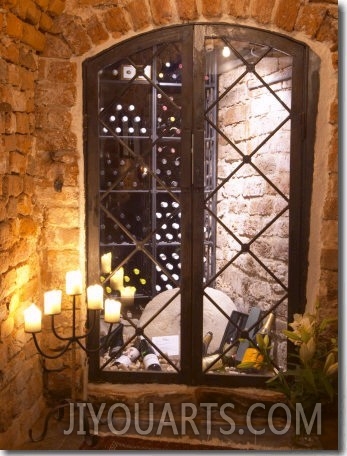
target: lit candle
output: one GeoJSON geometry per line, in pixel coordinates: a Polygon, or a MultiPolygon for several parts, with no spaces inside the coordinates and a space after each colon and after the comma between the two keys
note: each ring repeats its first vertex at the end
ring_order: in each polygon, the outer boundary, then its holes
{"type": "Polygon", "coordinates": [[[102,255],[101,258],[101,272],[105,274],[107,274],[111,272],[112,254],[113,253],[109,252],[107,253],[102,255]]]}
{"type": "Polygon", "coordinates": [[[69,295],[78,295],[82,293],[82,275],[80,271],[78,270],[74,270],[76,271],[70,271],[66,273],[66,294],[69,295]]]}
{"type": "Polygon", "coordinates": [[[44,314],[46,315],[50,315],[59,314],[61,311],[62,291],[60,290],[51,290],[44,293],[44,314]]]}
{"type": "Polygon", "coordinates": [[[94,284],[96,285],[92,285],[87,288],[87,305],[88,309],[93,310],[99,310],[103,309],[103,287],[98,284],[94,284]]]}
{"type": "Polygon", "coordinates": [[[105,302],[105,306],[104,321],[110,323],[115,323],[119,322],[120,318],[120,313],[121,305],[120,301],[119,301],[112,299],[106,299],[105,302]]]}
{"type": "Polygon", "coordinates": [[[41,331],[42,312],[41,311],[35,304],[31,304],[24,312],[24,328],[25,332],[35,333],[41,331]]]}
{"type": "Polygon", "coordinates": [[[134,302],[134,297],[136,290],[136,288],[132,286],[126,286],[128,287],[123,287],[121,290],[121,299],[123,304],[128,305],[132,305],[134,302]]]}
{"type": "Polygon", "coordinates": [[[110,279],[110,285],[113,290],[119,290],[123,288],[124,272],[124,268],[122,267],[117,270],[117,271],[113,273],[110,279]]]}

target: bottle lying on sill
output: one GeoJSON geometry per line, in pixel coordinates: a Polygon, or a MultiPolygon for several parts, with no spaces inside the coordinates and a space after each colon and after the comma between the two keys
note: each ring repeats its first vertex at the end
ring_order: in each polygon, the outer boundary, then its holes
{"type": "Polygon", "coordinates": [[[121,365],[127,367],[135,363],[140,356],[139,345],[139,341],[136,339],[134,344],[127,348],[124,352],[119,355],[121,356],[116,357],[112,365],[121,366],[121,365]]]}
{"type": "Polygon", "coordinates": [[[102,336],[100,339],[101,350],[100,351],[100,355],[104,355],[108,351],[110,357],[115,357],[124,343],[123,335],[123,331],[124,327],[122,323],[119,323],[117,327],[110,332],[112,333],[102,336]]]}
{"type": "Polygon", "coordinates": [[[151,346],[143,336],[140,336],[140,341],[139,350],[141,354],[145,369],[148,370],[161,371],[161,367],[159,361],[159,360],[152,347],[151,346]]]}
{"type": "Polygon", "coordinates": [[[216,370],[223,369],[224,366],[222,358],[218,358],[221,355],[217,353],[212,355],[204,356],[202,359],[202,369],[204,372],[207,368],[210,371],[214,371],[216,370]]]}
{"type": "Polygon", "coordinates": [[[210,331],[209,331],[204,335],[202,343],[202,353],[203,357],[207,355],[209,346],[211,342],[213,337],[213,333],[210,331]]]}

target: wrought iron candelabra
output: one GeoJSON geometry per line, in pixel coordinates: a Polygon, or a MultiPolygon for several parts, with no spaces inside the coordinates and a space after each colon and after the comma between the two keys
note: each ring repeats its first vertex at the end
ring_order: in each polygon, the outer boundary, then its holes
{"type": "MultiPolygon", "coordinates": [[[[36,334],[42,331],[42,313],[38,306],[34,304],[24,311],[24,326],[25,332],[32,334],[34,343],[38,352],[43,358],[52,359],[56,359],[64,355],[71,348],[71,398],[62,402],[49,412],[45,419],[43,431],[39,437],[34,439],[32,429],[29,430],[29,436],[32,441],[40,441],[44,439],[48,429],[48,424],[51,416],[56,415],[59,421],[64,417],[64,409],[72,404],[76,405],[76,349],[81,348],[88,356],[103,349],[113,328],[113,324],[119,322],[120,318],[121,303],[113,299],[106,299],[104,304],[103,293],[104,291],[102,285],[92,285],[87,288],[87,306],[90,318],[87,318],[86,331],[81,334],[77,334],[76,316],[77,310],[77,299],[81,297],[82,293],[82,277],[80,271],[71,271],[66,274],[66,294],[72,296],[72,315],[71,334],[67,336],[59,334],[56,328],[55,321],[55,316],[61,313],[61,306],[62,294],[61,290],[52,290],[44,294],[44,314],[50,316],[51,320],[51,328],[54,335],[59,341],[64,342],[64,346],[58,353],[52,354],[46,353],[40,346],[36,334]],[[104,308],[104,321],[110,323],[107,335],[99,346],[91,350],[81,342],[87,338],[94,328],[97,316],[104,308]]],[[[87,435],[89,435],[89,427],[87,418],[84,415],[84,423],[87,435]]]]}

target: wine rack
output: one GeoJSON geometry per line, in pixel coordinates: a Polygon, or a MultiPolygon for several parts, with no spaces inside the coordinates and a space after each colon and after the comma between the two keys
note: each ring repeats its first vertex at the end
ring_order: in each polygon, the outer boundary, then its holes
{"type": "MultiPolygon", "coordinates": [[[[181,213],[180,202],[181,186],[182,68],[180,43],[173,43],[161,53],[154,46],[153,50],[155,57],[151,57],[151,64],[145,64],[146,55],[137,55],[132,57],[144,64],[133,65],[130,61],[122,60],[104,68],[100,74],[99,130],[100,220],[100,256],[108,252],[112,253],[112,271],[123,266],[127,284],[136,287],[134,312],[140,312],[144,305],[159,292],[179,287],[181,275],[181,213]],[[141,271],[139,278],[133,271],[141,271]]],[[[105,289],[110,290],[109,277],[105,277],[105,289]]]]}

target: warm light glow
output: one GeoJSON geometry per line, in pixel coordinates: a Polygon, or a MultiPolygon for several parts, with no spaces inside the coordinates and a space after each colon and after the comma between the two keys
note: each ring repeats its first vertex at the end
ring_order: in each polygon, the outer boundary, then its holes
{"type": "Polygon", "coordinates": [[[224,46],[222,52],[223,57],[229,57],[231,55],[231,51],[229,47],[228,46],[224,46]]]}
{"type": "Polygon", "coordinates": [[[41,331],[42,319],[42,313],[40,309],[33,303],[25,310],[24,311],[24,328],[25,332],[35,333],[41,331]]]}
{"type": "Polygon", "coordinates": [[[123,304],[126,305],[130,306],[131,305],[134,303],[134,297],[136,290],[136,288],[132,286],[128,286],[121,289],[121,299],[123,304]]]}
{"type": "Polygon", "coordinates": [[[101,285],[95,284],[96,285],[92,285],[87,288],[87,305],[88,309],[93,310],[99,310],[103,309],[103,288],[101,285]]]}
{"type": "Polygon", "coordinates": [[[107,253],[102,255],[101,258],[101,271],[103,274],[107,274],[111,272],[112,254],[113,253],[109,252],[107,253]]]}
{"type": "Polygon", "coordinates": [[[124,268],[122,267],[119,269],[114,273],[113,274],[110,279],[110,285],[113,290],[120,290],[123,288],[124,272],[124,268]]]}
{"type": "Polygon", "coordinates": [[[77,270],[73,271],[70,271],[66,273],[66,294],[69,295],[78,295],[82,293],[82,276],[81,271],[77,270]]]}
{"type": "Polygon", "coordinates": [[[113,299],[106,299],[105,302],[105,306],[104,321],[108,323],[115,323],[119,322],[120,318],[121,302],[113,299]]]}
{"type": "Polygon", "coordinates": [[[61,290],[51,290],[44,293],[44,314],[47,315],[52,315],[61,313],[62,292],[61,290]]]}

